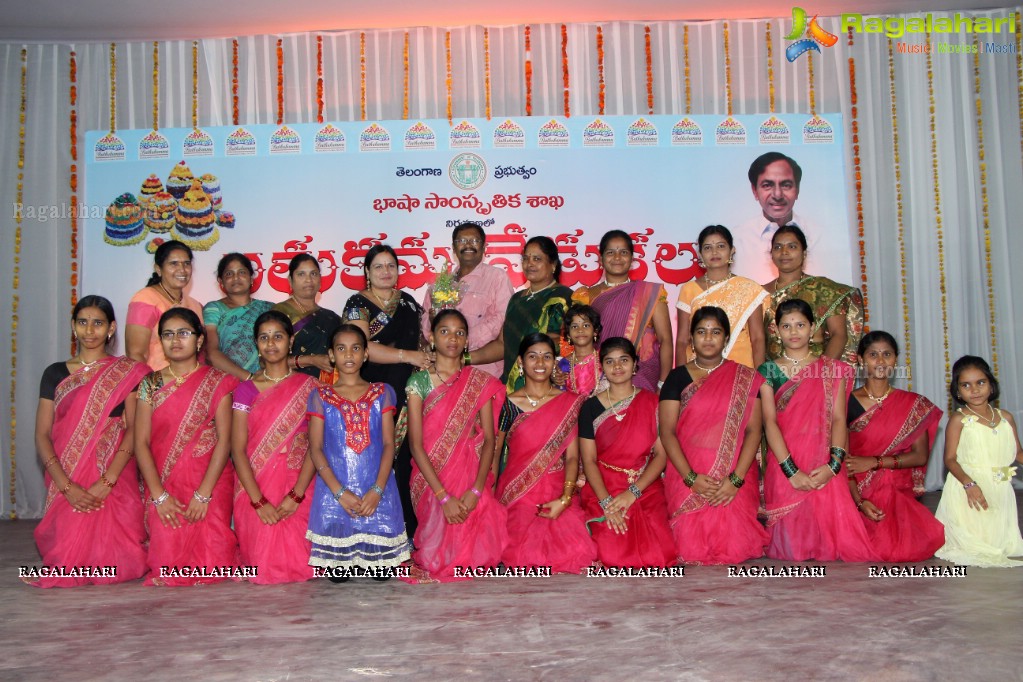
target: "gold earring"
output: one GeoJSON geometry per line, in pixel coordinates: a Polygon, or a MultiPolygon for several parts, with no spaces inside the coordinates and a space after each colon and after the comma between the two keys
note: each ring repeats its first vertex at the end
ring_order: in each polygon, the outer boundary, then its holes
{"type": "Polygon", "coordinates": [[[734,257],[730,257],[728,261],[728,264],[733,264],[734,262],[734,257]]]}

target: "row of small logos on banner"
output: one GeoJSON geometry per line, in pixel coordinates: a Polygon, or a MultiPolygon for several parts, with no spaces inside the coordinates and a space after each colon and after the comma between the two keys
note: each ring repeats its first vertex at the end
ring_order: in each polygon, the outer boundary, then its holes
{"type": "MultiPolygon", "coordinates": [[[[624,131],[625,145],[631,147],[655,147],[661,145],[661,130],[648,118],[638,117],[624,131]]],[[[582,129],[579,143],[584,147],[614,147],[621,134],[605,120],[598,117],[582,129]]],[[[431,126],[419,120],[402,134],[400,149],[406,151],[437,150],[438,136],[431,126]]],[[[358,135],[359,152],[393,151],[393,135],[383,124],[375,122],[367,125],[358,135]]],[[[537,131],[535,143],[538,148],[566,148],[572,145],[572,133],[562,121],[552,118],[537,131]]],[[[703,146],[705,139],[703,128],[690,117],[684,117],[672,125],[670,132],[670,146],[703,146]]],[[[313,151],[318,153],[347,152],[349,145],[345,132],[329,122],[314,134],[313,151]]],[[[523,127],[512,119],[507,119],[492,131],[493,148],[527,148],[527,134],[523,127]]],[[[791,144],[793,135],[789,125],[772,115],[759,124],[755,136],[761,145],[791,144]]],[[[268,138],[269,154],[294,154],[302,152],[302,137],[294,128],[285,124],[277,128],[268,138]]],[[[448,143],[450,149],[479,149],[483,147],[483,133],[476,125],[464,120],[450,129],[448,143]]],[[[715,126],[713,137],[714,143],[720,145],[746,145],[750,136],[745,125],[730,115],[715,126]]],[[[229,156],[249,156],[258,154],[257,137],[244,127],[239,127],[224,140],[224,155],[229,156]]],[[[138,142],[138,160],[170,158],[172,146],[166,136],[154,129],[138,142]]],[[[186,157],[215,156],[215,141],[208,132],[196,127],[183,140],[180,154],[186,157]]],[[[835,136],[832,124],[815,114],[802,127],[802,143],[807,144],[833,144],[835,136]]],[[[95,161],[126,160],[126,143],[114,133],[108,133],[97,141],[94,148],[95,161]]]]}

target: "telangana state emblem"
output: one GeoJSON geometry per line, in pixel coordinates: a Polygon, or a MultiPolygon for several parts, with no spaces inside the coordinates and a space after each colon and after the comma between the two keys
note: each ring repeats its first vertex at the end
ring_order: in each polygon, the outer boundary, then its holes
{"type": "Polygon", "coordinates": [[[479,155],[466,152],[455,156],[449,166],[449,176],[454,185],[464,190],[473,190],[479,187],[487,180],[487,167],[485,162],[479,155]]]}

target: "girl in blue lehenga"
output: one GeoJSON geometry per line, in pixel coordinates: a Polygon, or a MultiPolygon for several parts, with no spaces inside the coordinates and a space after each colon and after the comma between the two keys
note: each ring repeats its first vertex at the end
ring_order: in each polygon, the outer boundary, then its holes
{"type": "Polygon", "coordinates": [[[359,373],[368,356],[366,336],[360,327],[344,323],[334,332],[328,354],[339,376],[336,384],[319,388],[310,395],[308,408],[310,455],[318,473],[306,537],[312,542],[310,564],[325,569],[324,573],[334,582],[343,582],[353,575],[369,575],[377,579],[389,578],[395,568],[411,557],[393,470],[395,392],[387,384],[365,382],[359,373]]]}

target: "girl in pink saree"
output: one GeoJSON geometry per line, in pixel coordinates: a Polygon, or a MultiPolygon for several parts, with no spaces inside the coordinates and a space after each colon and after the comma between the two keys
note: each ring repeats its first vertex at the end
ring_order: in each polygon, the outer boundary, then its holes
{"type": "Polygon", "coordinates": [[[504,400],[505,387],[489,374],[474,367],[462,367],[461,360],[467,338],[468,325],[460,312],[454,309],[440,311],[433,321],[431,339],[436,351],[436,367],[413,374],[406,389],[408,400],[408,436],[413,458],[411,496],[419,523],[414,540],[412,580],[418,582],[465,580],[467,570],[497,566],[508,541],[506,511],[494,498],[491,466],[494,450],[494,426],[504,400]]]}
{"type": "Polygon", "coordinates": [[[238,542],[230,526],[235,473],[227,466],[230,454],[231,394],[238,380],[209,366],[199,364],[197,356],[203,342],[203,327],[197,315],[186,309],[173,308],[162,315],[158,330],[169,366],[146,376],[140,385],[135,440],[137,461],[146,486],[146,523],[150,536],[147,585],[190,585],[222,581],[236,572],[238,561],[238,542]]]}
{"type": "Polygon", "coordinates": [[[500,415],[496,453],[501,453],[503,444],[507,446],[496,491],[498,500],[507,508],[509,541],[501,560],[508,567],[550,567],[553,572],[578,573],[596,559],[596,548],[586,530],[584,513],[579,506],[572,504],[578,473],[577,425],[579,409],[586,397],[569,391],[559,392],[551,382],[556,352],[552,339],[544,333],[532,333],[523,339],[518,350],[526,385],[509,395],[500,415]]]}
{"type": "Polygon", "coordinates": [[[288,364],[293,328],[289,318],[281,312],[272,310],[259,315],[254,324],[255,347],[263,363],[263,370],[236,388],[233,396],[232,453],[238,480],[234,493],[234,526],[238,538],[242,565],[259,567],[257,575],[250,577],[250,583],[265,584],[305,581],[313,577],[313,569],[309,566],[310,544],[306,537],[311,502],[306,500],[306,492],[314,474],[313,464],[307,457],[309,446],[306,412],[309,395],[319,385],[310,376],[290,370],[288,364]]]}
{"type": "Polygon", "coordinates": [[[665,468],[666,457],[658,436],[656,395],[635,386],[632,381],[636,363],[636,351],[631,342],[624,337],[613,337],[602,341],[600,355],[603,372],[610,383],[607,390],[587,400],[580,409],[579,424],[580,449],[587,481],[581,492],[582,503],[601,564],[613,567],[667,567],[676,564],[676,553],[667,521],[667,511],[661,474],[665,468]]]}
{"type": "Polygon", "coordinates": [[[758,498],[758,470],[755,459],[761,433],[761,410],[757,401],[764,379],[749,367],[724,358],[730,332],[729,319],[724,309],[708,306],[697,310],[692,317],[689,334],[695,358],[670,373],[662,390],[659,411],[660,436],[670,461],[665,477],[670,522],[679,559],[687,563],[734,564],[761,557],[769,537],[757,518],[758,498]]]}
{"type": "Polygon", "coordinates": [[[769,452],[766,457],[764,489],[770,541],[766,554],[771,558],[795,561],[805,560],[862,562],[879,559],[877,553],[871,548],[862,517],[855,507],[843,469],[848,434],[845,420],[846,404],[854,376],[854,369],[845,363],[825,356],[815,357],[809,346],[814,314],[805,300],[793,299],[780,304],[775,318],[784,346],[781,359],[766,361],[758,370],[767,380],[760,390],[769,452]]]}
{"type": "Polygon", "coordinates": [[[56,587],[123,582],[142,577],[146,570],[141,497],[138,492],[136,469],[131,449],[135,389],[149,367],[130,358],[107,356],[106,346],[116,330],[113,307],[106,298],[88,295],[79,301],[71,316],[80,354],[70,360],[53,364],[43,373],[36,423],[37,452],[43,460],[47,486],[45,513],[34,534],[44,566],[71,569],[78,567],[113,567],[113,576],[47,576],[25,581],[37,587],[56,587]]]}

